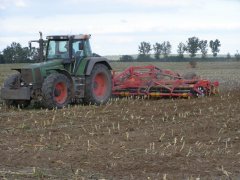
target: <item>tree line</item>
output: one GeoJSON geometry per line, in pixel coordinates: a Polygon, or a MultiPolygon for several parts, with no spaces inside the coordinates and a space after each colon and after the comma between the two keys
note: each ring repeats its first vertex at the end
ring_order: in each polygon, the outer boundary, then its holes
{"type": "MultiPolygon", "coordinates": [[[[220,51],[221,44],[218,39],[209,41],[205,40],[201,40],[196,37],[189,37],[186,43],[180,42],[178,45],[177,50],[178,56],[169,56],[172,51],[172,46],[169,41],[165,41],[161,43],[157,42],[152,45],[148,42],[142,41],[138,47],[138,51],[139,53],[136,59],[129,55],[125,55],[121,56],[120,61],[162,61],[160,60],[167,61],[183,61],[185,58],[184,54],[188,53],[191,58],[196,57],[196,54],[200,51],[202,59],[206,59],[208,52],[208,47],[210,47],[213,57],[217,57],[217,56],[220,51]],[[153,53],[154,57],[151,56],[153,53]]],[[[33,47],[31,49],[28,47],[22,47],[21,43],[12,42],[11,45],[6,47],[0,54],[0,64],[5,63],[20,63],[39,62],[39,58],[40,52],[39,48],[33,47]]],[[[240,61],[240,55],[238,50],[235,55],[235,59],[240,61]]],[[[232,58],[228,52],[226,59],[232,58]]]]}
{"type": "MultiPolygon", "coordinates": [[[[188,53],[191,58],[197,57],[196,56],[196,55],[200,50],[201,58],[206,60],[208,52],[208,47],[210,47],[212,55],[216,58],[218,54],[220,51],[221,44],[219,40],[218,39],[209,41],[205,40],[201,40],[197,37],[189,37],[185,44],[182,42],[179,43],[177,49],[177,56],[168,56],[171,54],[172,50],[172,46],[170,42],[169,41],[165,41],[161,43],[157,42],[156,43],[152,45],[148,42],[142,41],[138,47],[138,51],[139,53],[136,59],[135,59],[131,56],[127,55],[123,55],[120,59],[120,61],[146,61],[153,60],[158,61],[162,59],[163,60],[170,60],[168,61],[175,60],[180,61],[184,59],[184,53],[188,53]],[[154,58],[150,55],[154,54],[154,58]]],[[[235,55],[236,59],[240,61],[238,50],[235,55]]],[[[227,59],[231,59],[231,56],[228,52],[227,59]]]]}
{"type": "Polygon", "coordinates": [[[28,47],[22,47],[22,45],[20,43],[12,42],[10,46],[8,46],[1,52],[0,53],[0,64],[7,63],[25,63],[34,62],[38,62],[40,58],[39,59],[40,51],[39,53],[39,48],[33,47],[31,49],[28,47]]]}

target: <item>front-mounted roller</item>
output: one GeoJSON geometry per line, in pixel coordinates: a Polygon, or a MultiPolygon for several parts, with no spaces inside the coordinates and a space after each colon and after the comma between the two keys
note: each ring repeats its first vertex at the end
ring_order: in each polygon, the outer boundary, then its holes
{"type": "Polygon", "coordinates": [[[28,106],[30,103],[31,98],[30,97],[30,89],[26,88],[20,88],[20,86],[22,82],[21,76],[18,72],[18,74],[14,74],[7,78],[4,83],[3,86],[1,93],[2,94],[4,95],[4,93],[6,98],[5,100],[5,104],[8,106],[12,106],[19,107],[23,108],[28,106]]]}
{"type": "Polygon", "coordinates": [[[30,48],[32,42],[37,42],[40,46],[40,63],[32,64],[20,69],[13,69],[18,71],[18,74],[11,76],[6,80],[2,89],[1,90],[1,96],[2,98],[8,106],[16,106],[25,107],[29,105],[31,101],[38,102],[49,109],[56,108],[62,108],[71,103],[83,102],[87,104],[92,104],[99,105],[107,102],[112,93],[112,86],[111,67],[106,58],[98,57],[93,57],[89,41],[91,35],[70,35],[48,36],[46,41],[42,39],[42,33],[40,33],[40,39],[35,41],[30,41],[30,48]],[[43,58],[44,44],[46,44],[46,50],[45,59],[43,58]]]}

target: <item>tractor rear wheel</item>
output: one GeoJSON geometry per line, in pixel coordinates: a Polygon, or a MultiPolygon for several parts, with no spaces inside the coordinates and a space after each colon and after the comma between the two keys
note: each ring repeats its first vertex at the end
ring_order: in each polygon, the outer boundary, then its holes
{"type": "MultiPolygon", "coordinates": [[[[30,100],[15,100],[8,99],[4,101],[6,102],[5,103],[8,107],[13,106],[17,107],[24,108],[30,105],[30,100]]],[[[15,74],[11,75],[9,78],[8,77],[5,81],[3,86],[7,88],[16,88],[17,84],[20,79],[20,74],[15,74]]]]}
{"type": "Polygon", "coordinates": [[[47,108],[51,109],[56,107],[57,108],[62,108],[68,104],[70,103],[71,97],[71,85],[70,80],[64,75],[59,73],[55,73],[50,75],[44,80],[42,87],[43,101],[43,105],[47,108]]]}
{"type": "Polygon", "coordinates": [[[112,92],[112,82],[111,73],[109,69],[103,64],[96,64],[93,68],[91,73],[90,75],[86,77],[85,92],[85,96],[83,100],[86,104],[94,104],[98,105],[103,104],[107,102],[111,96],[112,92]]]}

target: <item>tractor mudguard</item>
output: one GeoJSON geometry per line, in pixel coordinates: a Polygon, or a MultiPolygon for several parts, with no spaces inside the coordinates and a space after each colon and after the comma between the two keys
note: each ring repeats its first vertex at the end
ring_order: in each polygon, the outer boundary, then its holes
{"type": "Polygon", "coordinates": [[[72,80],[71,74],[66,70],[64,69],[48,69],[51,70],[55,71],[62,74],[63,74],[68,77],[71,82],[72,80]]]}
{"type": "Polygon", "coordinates": [[[95,64],[100,63],[106,65],[106,68],[107,66],[109,70],[113,70],[112,69],[108,61],[108,59],[101,57],[92,57],[90,58],[89,59],[87,65],[85,68],[85,75],[90,75],[95,64]]]}
{"type": "Polygon", "coordinates": [[[5,87],[4,86],[1,90],[1,98],[5,100],[30,100],[31,96],[30,87],[22,87],[18,89],[12,89],[5,87]]]}

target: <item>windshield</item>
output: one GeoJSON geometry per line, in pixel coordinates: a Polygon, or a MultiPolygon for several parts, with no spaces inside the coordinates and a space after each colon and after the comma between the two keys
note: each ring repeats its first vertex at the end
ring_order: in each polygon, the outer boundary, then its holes
{"type": "MultiPolygon", "coordinates": [[[[55,59],[68,59],[70,58],[69,53],[69,40],[50,40],[48,46],[47,54],[47,58],[48,60],[55,59]]],[[[80,49],[80,46],[83,46],[84,42],[83,40],[73,40],[71,47],[72,51],[72,58],[84,57],[83,56],[83,49],[80,49]]]]}
{"type": "Polygon", "coordinates": [[[61,59],[65,59],[69,58],[69,45],[68,40],[50,40],[48,46],[47,59],[54,59],[58,58],[61,59]]]}

